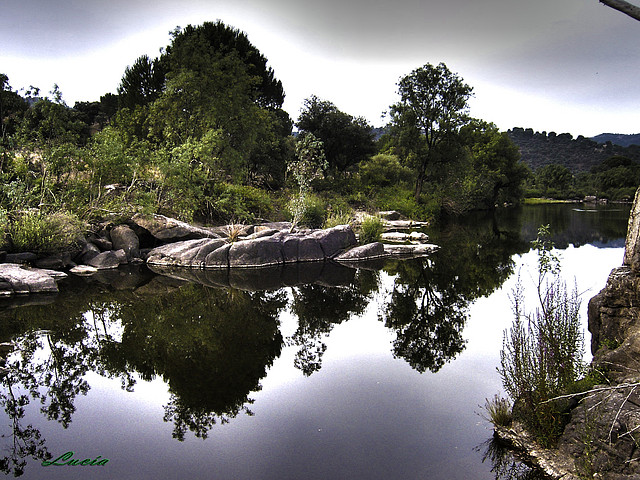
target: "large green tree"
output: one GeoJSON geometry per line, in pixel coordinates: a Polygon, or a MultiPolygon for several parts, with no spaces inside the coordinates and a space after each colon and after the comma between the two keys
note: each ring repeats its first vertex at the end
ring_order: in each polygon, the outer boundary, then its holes
{"type": "Polygon", "coordinates": [[[339,110],[332,102],[320,99],[314,95],[304,101],[304,105],[296,125],[300,131],[311,133],[323,142],[325,153],[329,166],[340,171],[344,171],[349,167],[369,158],[375,151],[372,128],[364,118],[352,116],[339,110]]]}
{"type": "Polygon", "coordinates": [[[456,132],[468,122],[468,100],[472,94],[472,88],[464,82],[462,78],[450,71],[443,62],[436,66],[428,64],[415,70],[400,80],[398,86],[399,101],[390,107],[391,123],[391,134],[395,148],[403,160],[416,171],[415,198],[419,199],[425,182],[438,167],[439,155],[438,148],[452,132],[456,132]]]}

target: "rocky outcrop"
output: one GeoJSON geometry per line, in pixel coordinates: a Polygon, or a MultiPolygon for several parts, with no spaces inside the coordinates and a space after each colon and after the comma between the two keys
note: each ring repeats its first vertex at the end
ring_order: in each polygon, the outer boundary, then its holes
{"type": "Polygon", "coordinates": [[[179,220],[156,214],[148,216],[137,214],[130,219],[134,230],[146,232],[153,236],[157,240],[164,242],[173,242],[191,239],[208,238],[218,238],[220,236],[205,228],[194,226],[179,220]]]}
{"type": "Polygon", "coordinates": [[[147,264],[154,265],[176,266],[196,268],[247,268],[264,267],[290,263],[322,261],[333,258],[345,250],[357,245],[355,235],[350,226],[338,226],[325,230],[308,230],[296,232],[280,231],[274,229],[262,231],[260,235],[230,243],[223,239],[199,239],[173,243],[155,248],[147,255],[147,264]]]}
{"type": "Polygon", "coordinates": [[[64,273],[52,270],[30,268],[20,264],[5,263],[0,265],[0,295],[5,296],[17,294],[46,293],[54,293],[58,292],[57,280],[66,277],[64,273]]]}

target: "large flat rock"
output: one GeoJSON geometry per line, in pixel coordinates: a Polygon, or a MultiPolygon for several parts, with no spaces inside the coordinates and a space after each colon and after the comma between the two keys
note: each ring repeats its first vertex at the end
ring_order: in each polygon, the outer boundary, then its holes
{"type": "Polygon", "coordinates": [[[58,292],[57,279],[66,277],[66,274],[52,270],[31,268],[18,264],[5,263],[0,265],[0,295],[28,294],[35,293],[54,293],[58,292]]]}

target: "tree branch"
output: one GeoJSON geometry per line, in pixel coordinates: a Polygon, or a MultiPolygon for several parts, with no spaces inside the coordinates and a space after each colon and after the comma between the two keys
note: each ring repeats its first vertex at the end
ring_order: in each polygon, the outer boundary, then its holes
{"type": "Polygon", "coordinates": [[[634,5],[624,0],[600,0],[600,4],[601,3],[623,13],[635,19],[640,21],[640,7],[634,5]]]}

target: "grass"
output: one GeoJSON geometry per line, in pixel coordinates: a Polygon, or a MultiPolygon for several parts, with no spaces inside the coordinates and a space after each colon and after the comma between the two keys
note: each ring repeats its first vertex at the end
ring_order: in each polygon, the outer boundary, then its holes
{"type": "Polygon", "coordinates": [[[531,205],[552,204],[575,203],[575,200],[564,200],[548,198],[524,198],[524,205],[531,205]]]}
{"type": "Polygon", "coordinates": [[[484,409],[489,417],[487,419],[495,426],[509,426],[512,422],[512,417],[511,404],[509,400],[504,398],[497,394],[491,399],[486,399],[484,409]]]}

